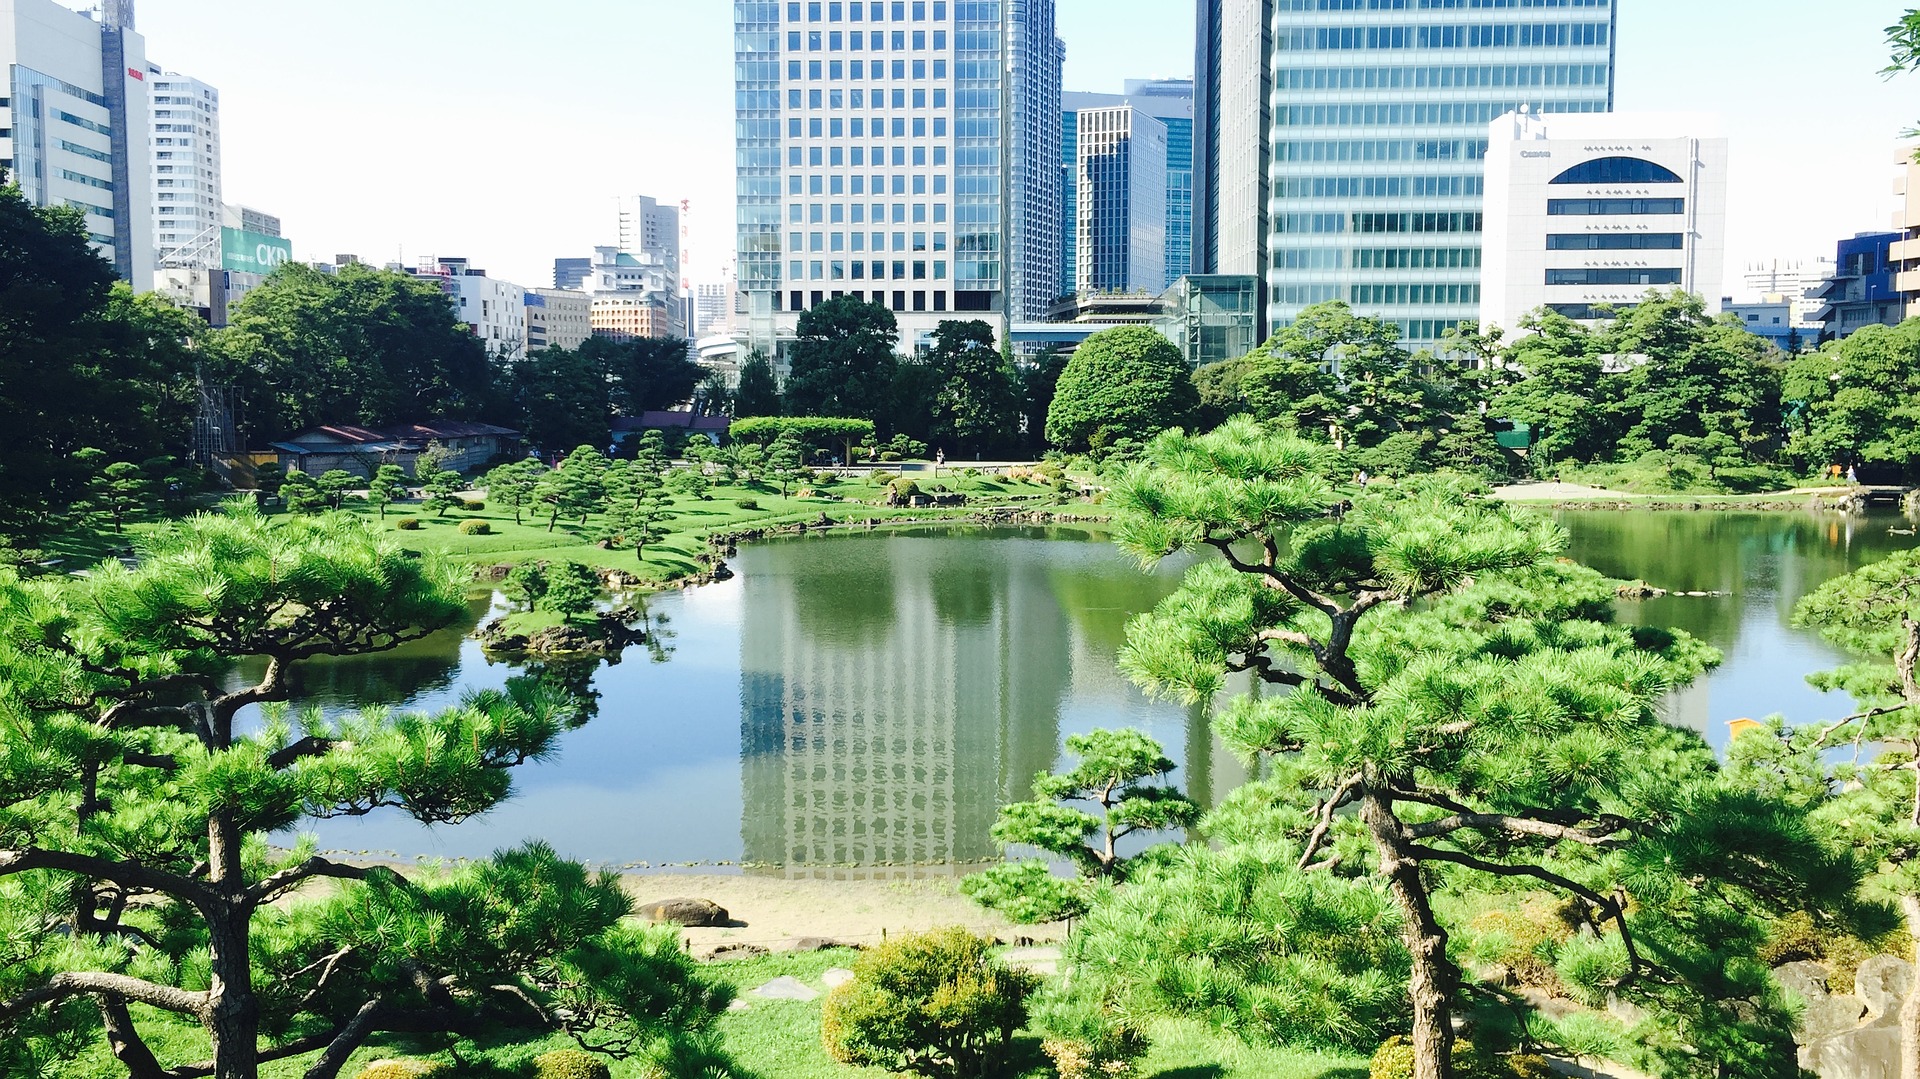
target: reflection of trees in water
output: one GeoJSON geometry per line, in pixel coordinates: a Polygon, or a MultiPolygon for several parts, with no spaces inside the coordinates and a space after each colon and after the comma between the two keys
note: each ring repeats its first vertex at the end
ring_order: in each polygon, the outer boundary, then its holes
{"type": "Polygon", "coordinates": [[[579,706],[568,727],[575,729],[598,717],[602,694],[595,688],[594,679],[603,663],[597,657],[558,659],[529,662],[509,682],[524,679],[531,680],[571,697],[579,706]]]}

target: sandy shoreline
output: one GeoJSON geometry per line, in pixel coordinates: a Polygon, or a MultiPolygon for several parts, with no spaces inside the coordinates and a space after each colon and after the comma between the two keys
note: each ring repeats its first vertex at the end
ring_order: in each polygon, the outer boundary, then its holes
{"type": "Polygon", "coordinates": [[[806,937],[850,944],[878,944],[888,935],[957,924],[1010,942],[1016,939],[1051,940],[1062,937],[1064,926],[1015,926],[959,893],[957,877],[936,877],[911,880],[856,880],[798,879],[749,875],[624,874],[623,886],[641,904],[672,898],[710,899],[728,911],[736,926],[687,928],[683,931],[690,948],[698,954],[726,945],[751,945],[771,951],[787,950],[806,937]]]}

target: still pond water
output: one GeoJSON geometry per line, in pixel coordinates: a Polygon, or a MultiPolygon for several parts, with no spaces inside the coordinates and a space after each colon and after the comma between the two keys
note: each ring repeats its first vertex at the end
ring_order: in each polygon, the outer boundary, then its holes
{"type": "MultiPolygon", "coordinates": [[[[1138,726],[1160,741],[1180,766],[1174,778],[1205,805],[1246,779],[1245,769],[1213,739],[1201,711],[1144,699],[1113,668],[1126,621],[1175,587],[1177,570],[1143,573],[1093,529],[932,529],[770,543],[741,549],[733,581],[653,599],[649,612],[663,631],[654,650],[635,648],[618,664],[557,671],[594,695],[596,716],[564,736],[556,758],[516,770],[516,797],[484,819],[429,830],[394,814],[320,823],[322,847],[405,857],[478,857],[529,838],[545,838],[569,856],[608,866],[731,865],[788,876],[907,876],[952,872],[954,865],[996,857],[987,832],[1000,803],[1026,798],[1033,775],[1054,765],[1064,737],[1098,727],[1138,726]]],[[[1725,664],[1672,702],[1671,716],[1723,746],[1729,720],[1782,713],[1800,722],[1843,714],[1848,700],[1811,690],[1803,676],[1841,658],[1816,638],[1787,625],[1793,602],[1822,582],[1915,542],[1887,531],[1900,517],[1631,511],[1563,513],[1574,557],[1608,574],[1676,591],[1730,592],[1714,598],[1672,596],[1623,606],[1623,617],[1687,629],[1725,652],[1725,664]]],[[[306,689],[332,708],[379,704],[431,710],[522,672],[484,658],[465,626],[393,654],[327,663],[309,671],[306,689]]]]}

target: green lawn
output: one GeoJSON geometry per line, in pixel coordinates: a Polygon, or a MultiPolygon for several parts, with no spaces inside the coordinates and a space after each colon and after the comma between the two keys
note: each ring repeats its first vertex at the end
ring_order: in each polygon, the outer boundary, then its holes
{"type": "MultiPolygon", "coordinates": [[[[747,991],[780,976],[792,976],[823,992],[820,976],[829,968],[850,966],[856,954],[845,949],[803,954],[781,954],[708,964],[707,973],[734,984],[749,1007],[723,1015],[719,1027],[725,1045],[747,1075],[760,1079],[878,1079],[887,1072],[838,1065],[826,1055],[821,1038],[821,999],[808,1002],[767,1001],[747,996],[747,991]]],[[[1365,1057],[1250,1046],[1197,1022],[1159,1021],[1150,1028],[1153,1048],[1134,1075],[1142,1079],[1366,1079],[1368,1061],[1365,1057]]],[[[349,1079],[373,1060],[392,1057],[424,1057],[465,1063],[457,1079],[511,1079],[528,1068],[533,1057],[552,1049],[573,1047],[573,1041],[561,1035],[531,1040],[451,1041],[447,1039],[382,1036],[355,1054],[341,1075],[349,1079]]],[[[143,1009],[138,1012],[162,1063],[204,1056],[206,1043],[197,1028],[143,1009]]],[[[110,1079],[125,1073],[100,1046],[68,1074],[74,1079],[110,1079]]],[[[1027,1067],[1016,1074],[1024,1079],[1047,1079],[1052,1076],[1036,1037],[1022,1036],[1019,1043],[1027,1067]]],[[[310,1057],[264,1065],[262,1079],[297,1079],[310,1057]]],[[[642,1079],[635,1062],[609,1061],[614,1079],[642,1079]]]]}

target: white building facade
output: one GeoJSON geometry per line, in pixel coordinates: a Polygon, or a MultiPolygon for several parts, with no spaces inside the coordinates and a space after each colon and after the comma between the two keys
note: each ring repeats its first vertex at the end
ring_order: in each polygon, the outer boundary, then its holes
{"type": "Polygon", "coordinates": [[[1146,291],[1157,295],[1169,284],[1165,277],[1167,158],[1167,128],[1161,121],[1130,105],[1080,110],[1077,116],[1076,292],[1081,293],[1146,291]]]}
{"type": "Polygon", "coordinates": [[[835,297],[852,296],[891,308],[907,350],[946,318],[1004,320],[1008,313],[1044,306],[1056,287],[1059,256],[1059,64],[1065,52],[1053,30],[1053,0],[1004,0],[994,3],[935,0],[749,0],[735,4],[738,215],[737,279],[746,324],[734,328],[771,355],[792,338],[799,314],[835,297]]]}
{"type": "Polygon", "coordinates": [[[1728,147],[1716,121],[1707,117],[1649,114],[1541,115],[1517,111],[1491,123],[1486,157],[1485,223],[1480,322],[1513,333],[1524,316],[1541,307],[1584,322],[1635,304],[1652,289],[1681,289],[1704,297],[1710,314],[1721,310],[1725,232],[1728,147]]]}
{"type": "Polygon", "coordinates": [[[197,79],[152,65],[148,73],[152,110],[150,145],[152,217],[157,268],[213,271],[221,266],[224,208],[221,165],[220,96],[217,89],[197,79]]]}
{"type": "Polygon", "coordinates": [[[527,348],[529,353],[548,348],[577,349],[592,335],[591,315],[592,299],[586,293],[559,289],[536,288],[526,292],[524,299],[527,348]]]}
{"type": "Polygon", "coordinates": [[[445,291],[456,315],[482,341],[490,355],[508,361],[524,358],[528,347],[526,303],[527,290],[513,282],[488,277],[484,270],[473,268],[466,258],[440,258],[423,262],[418,269],[407,271],[422,279],[437,281],[445,291]]]}
{"type": "Polygon", "coordinates": [[[154,270],[151,179],[149,150],[150,98],[144,39],[135,31],[132,0],[107,0],[97,21],[49,0],[0,0],[0,68],[8,80],[0,88],[0,163],[34,206],[69,206],[83,211],[89,237],[121,277],[141,291],[151,289],[154,270]]]}

